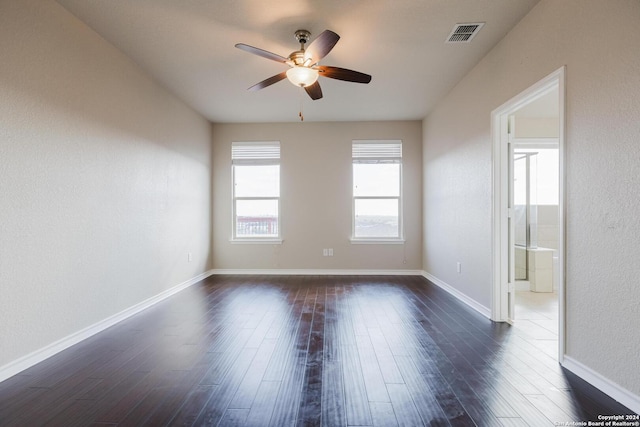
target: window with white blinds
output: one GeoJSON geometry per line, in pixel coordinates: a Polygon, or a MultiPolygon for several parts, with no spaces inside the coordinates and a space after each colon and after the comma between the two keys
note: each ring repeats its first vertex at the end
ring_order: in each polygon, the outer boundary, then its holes
{"type": "Polygon", "coordinates": [[[279,163],[280,155],[280,146],[279,142],[234,142],[232,145],[232,160],[233,164],[242,164],[279,163]]]}
{"type": "Polygon", "coordinates": [[[398,140],[370,141],[352,141],[353,195],[353,240],[358,241],[385,240],[396,241],[402,239],[402,142],[398,140]]]}
{"type": "Polygon", "coordinates": [[[352,146],[352,157],[355,162],[371,162],[373,163],[382,161],[395,162],[400,163],[402,158],[402,145],[401,141],[353,141],[352,146]]]}
{"type": "Polygon", "coordinates": [[[233,240],[264,240],[280,238],[280,142],[233,142],[232,146],[233,208],[233,240]]]}

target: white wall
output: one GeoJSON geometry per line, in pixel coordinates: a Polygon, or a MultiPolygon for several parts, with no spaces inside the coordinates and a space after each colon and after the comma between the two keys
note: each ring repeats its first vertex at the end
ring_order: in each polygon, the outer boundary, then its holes
{"type": "Polygon", "coordinates": [[[260,124],[214,124],[213,129],[213,175],[214,203],[213,264],[216,269],[406,269],[421,270],[421,123],[417,121],[402,122],[352,122],[260,124]],[[403,171],[405,244],[368,245],[350,244],[352,207],[351,144],[353,139],[401,139],[403,143],[403,171]],[[235,141],[261,141],[281,141],[281,222],[283,243],[279,245],[251,244],[231,244],[231,143],[235,141]],[[334,248],[334,257],[322,257],[322,248],[334,248]]]}
{"type": "Polygon", "coordinates": [[[558,135],[559,129],[558,118],[537,118],[517,117],[517,112],[516,115],[515,138],[558,138],[559,134],[558,135]]]}
{"type": "Polygon", "coordinates": [[[558,205],[538,205],[537,210],[537,237],[538,247],[545,248],[558,249],[559,246],[558,241],[559,232],[558,217],[559,217],[558,210],[558,205]]]}
{"type": "Polygon", "coordinates": [[[210,124],[152,81],[131,61],[53,1],[23,0],[0,2],[0,372],[2,367],[208,270],[210,262],[210,124]],[[187,262],[187,251],[193,252],[193,262],[187,262]]]}
{"type": "Polygon", "coordinates": [[[640,359],[637,352],[640,339],[640,264],[637,259],[640,248],[640,103],[640,34],[635,30],[640,20],[640,2],[635,0],[591,1],[564,1],[542,0],[447,96],[424,121],[424,269],[489,308],[491,292],[491,227],[491,165],[490,112],[561,66],[566,65],[566,170],[567,246],[566,273],[567,355],[588,368],[633,393],[640,396],[640,359]],[[463,274],[456,274],[454,263],[460,259],[463,264],[463,274]]]}

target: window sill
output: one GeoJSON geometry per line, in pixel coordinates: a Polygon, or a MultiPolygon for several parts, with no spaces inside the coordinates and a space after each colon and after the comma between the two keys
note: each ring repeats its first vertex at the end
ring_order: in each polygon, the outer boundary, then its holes
{"type": "Polygon", "coordinates": [[[235,244],[282,244],[284,239],[272,238],[264,238],[260,239],[256,238],[243,238],[241,239],[230,239],[230,243],[235,244]]]}
{"type": "Polygon", "coordinates": [[[405,242],[405,240],[400,238],[387,239],[381,238],[372,238],[368,239],[360,238],[350,238],[351,244],[392,244],[403,245],[405,242]]]}

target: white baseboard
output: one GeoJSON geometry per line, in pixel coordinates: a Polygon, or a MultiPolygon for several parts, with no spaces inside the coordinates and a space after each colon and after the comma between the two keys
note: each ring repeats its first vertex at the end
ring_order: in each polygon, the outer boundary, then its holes
{"type": "Polygon", "coordinates": [[[485,317],[491,319],[491,310],[456,289],[450,285],[439,279],[426,271],[422,271],[421,275],[436,285],[441,288],[485,317]]]}
{"type": "Polygon", "coordinates": [[[213,269],[211,274],[221,275],[225,274],[232,275],[414,275],[422,275],[422,270],[378,270],[330,269],[213,269]]]}
{"type": "Polygon", "coordinates": [[[58,353],[104,330],[150,307],[212,275],[212,269],[193,278],[179,284],[154,296],[105,319],[76,332],[18,359],[0,367],[0,382],[1,382],[58,353]]]}
{"type": "Polygon", "coordinates": [[[640,396],[635,394],[606,378],[600,374],[569,356],[564,355],[562,366],[620,403],[640,415],[640,396]]]}

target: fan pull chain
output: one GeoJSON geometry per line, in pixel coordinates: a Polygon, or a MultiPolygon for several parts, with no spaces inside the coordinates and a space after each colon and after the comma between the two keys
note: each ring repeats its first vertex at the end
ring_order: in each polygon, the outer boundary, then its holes
{"type": "Polygon", "coordinates": [[[302,89],[300,92],[300,109],[299,113],[300,121],[303,122],[304,120],[303,109],[304,99],[304,95],[302,89]]]}

